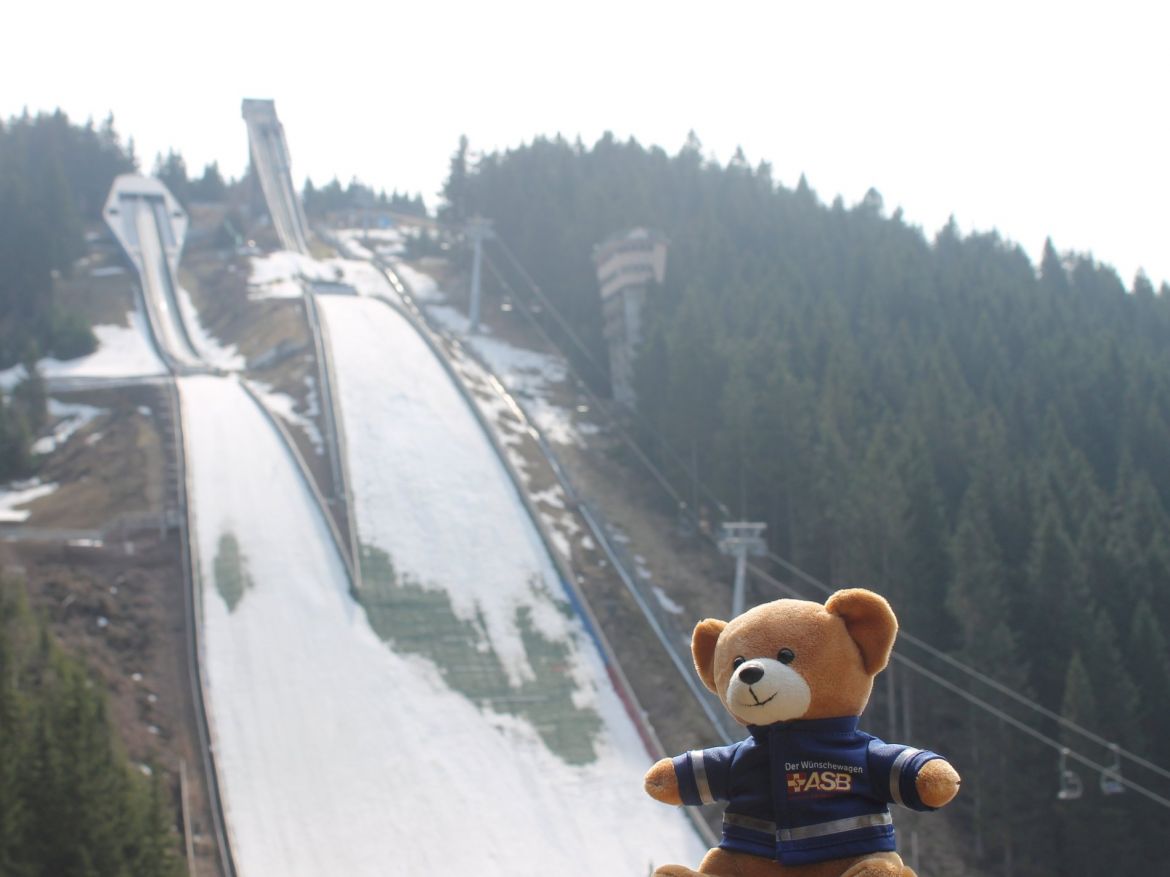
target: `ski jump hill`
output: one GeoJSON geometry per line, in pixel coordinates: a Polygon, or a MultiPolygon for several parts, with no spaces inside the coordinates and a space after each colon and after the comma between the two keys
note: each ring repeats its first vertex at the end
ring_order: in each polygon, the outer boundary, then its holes
{"type": "MultiPolygon", "coordinates": [[[[279,423],[241,374],[213,366],[179,308],[165,310],[181,244],[180,217],[160,182],[125,179],[109,220],[139,271],[148,328],[176,382],[181,413],[192,596],[211,780],[218,789],[225,844],[223,871],[242,875],[645,874],[651,864],[698,859],[705,847],[688,818],[645,797],[640,779],[651,759],[646,734],[578,599],[560,571],[508,469],[438,354],[394,300],[394,289],[375,272],[364,272],[350,295],[320,295],[306,284],[304,292],[328,366],[324,371],[349,516],[345,539],[279,423]]],[[[252,155],[258,172],[287,177],[287,147],[270,125],[252,155]]],[[[298,205],[281,196],[269,201],[275,226],[290,230],[290,242],[306,239],[298,205]]],[[[312,263],[300,246],[286,256],[312,263]]],[[[275,191],[294,192],[289,177],[275,191]]]]}

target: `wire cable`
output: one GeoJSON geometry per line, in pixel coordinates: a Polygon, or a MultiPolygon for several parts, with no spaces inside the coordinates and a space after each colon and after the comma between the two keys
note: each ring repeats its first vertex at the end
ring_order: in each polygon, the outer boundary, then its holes
{"type": "MultiPolygon", "coordinates": [[[[899,638],[923,650],[935,658],[988,686],[998,692],[1056,722],[1062,727],[1081,735],[1091,741],[1107,747],[1113,747],[1114,743],[1049,709],[984,673],[949,655],[902,628],[899,632],[899,638]]],[[[768,552],[767,557],[825,594],[831,593],[834,589],[773,552],[768,552]]],[[[1132,762],[1165,778],[1170,779],[1170,771],[1126,749],[1118,747],[1118,753],[1132,762]]],[[[765,578],[772,578],[760,568],[748,565],[753,572],[765,578]]]]}
{"type": "MultiPolygon", "coordinates": [[[[893,653],[893,659],[1003,721],[1024,733],[1060,752],[1066,752],[1069,757],[1091,769],[1104,773],[1109,770],[1106,766],[1093,761],[1034,728],[1028,724],[1012,716],[909,658],[898,653],[893,653]]],[[[1117,773],[1110,773],[1111,777],[1127,788],[1170,810],[1170,800],[1117,773]]]]}

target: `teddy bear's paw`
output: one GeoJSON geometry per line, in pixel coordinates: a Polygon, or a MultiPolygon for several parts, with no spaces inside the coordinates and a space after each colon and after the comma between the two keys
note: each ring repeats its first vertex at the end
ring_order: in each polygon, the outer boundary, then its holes
{"type": "Polygon", "coordinates": [[[939,758],[927,762],[919,772],[916,781],[917,790],[923,802],[929,807],[938,808],[950,802],[958,794],[960,783],[960,776],[948,762],[939,758]]]}
{"type": "Polygon", "coordinates": [[[841,875],[841,877],[915,877],[915,873],[900,862],[887,859],[866,859],[855,864],[841,875]]]}
{"type": "Polygon", "coordinates": [[[671,759],[664,758],[657,762],[646,774],[644,780],[644,788],[647,794],[659,801],[677,806],[682,804],[678,783],[671,759]]]}

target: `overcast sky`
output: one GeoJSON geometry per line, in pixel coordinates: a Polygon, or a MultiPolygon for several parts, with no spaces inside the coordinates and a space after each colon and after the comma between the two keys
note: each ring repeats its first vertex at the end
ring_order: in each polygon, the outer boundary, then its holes
{"type": "Polygon", "coordinates": [[[248,155],[240,98],[272,97],[287,134],[297,183],[356,176],[378,187],[421,192],[432,208],[460,133],[468,134],[474,151],[504,148],[557,132],[591,143],[606,130],[675,152],[693,127],[711,156],[724,163],[740,144],[751,162],[770,161],[776,180],[793,186],[803,171],[822,199],[856,203],[871,185],[931,235],[953,214],[964,230],[996,228],[1037,258],[1046,235],[1062,250],[1088,251],[1116,267],[1127,285],[1141,266],[1156,284],[1170,278],[1170,11],[1157,2],[897,2],[835,3],[555,2],[332,2],[307,4],[209,0],[184,5],[133,0],[9,4],[0,36],[0,115],[61,107],[77,120],[113,111],[121,133],[132,136],[147,171],[157,152],[176,147],[195,171],[214,159],[228,175],[241,175],[248,155]]]}

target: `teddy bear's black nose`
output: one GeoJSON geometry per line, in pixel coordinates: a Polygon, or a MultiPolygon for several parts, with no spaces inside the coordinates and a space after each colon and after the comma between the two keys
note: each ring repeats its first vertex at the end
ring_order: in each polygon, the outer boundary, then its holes
{"type": "Polygon", "coordinates": [[[750,686],[759,681],[764,676],[764,670],[757,665],[755,666],[746,666],[740,669],[738,674],[741,681],[750,686]]]}

